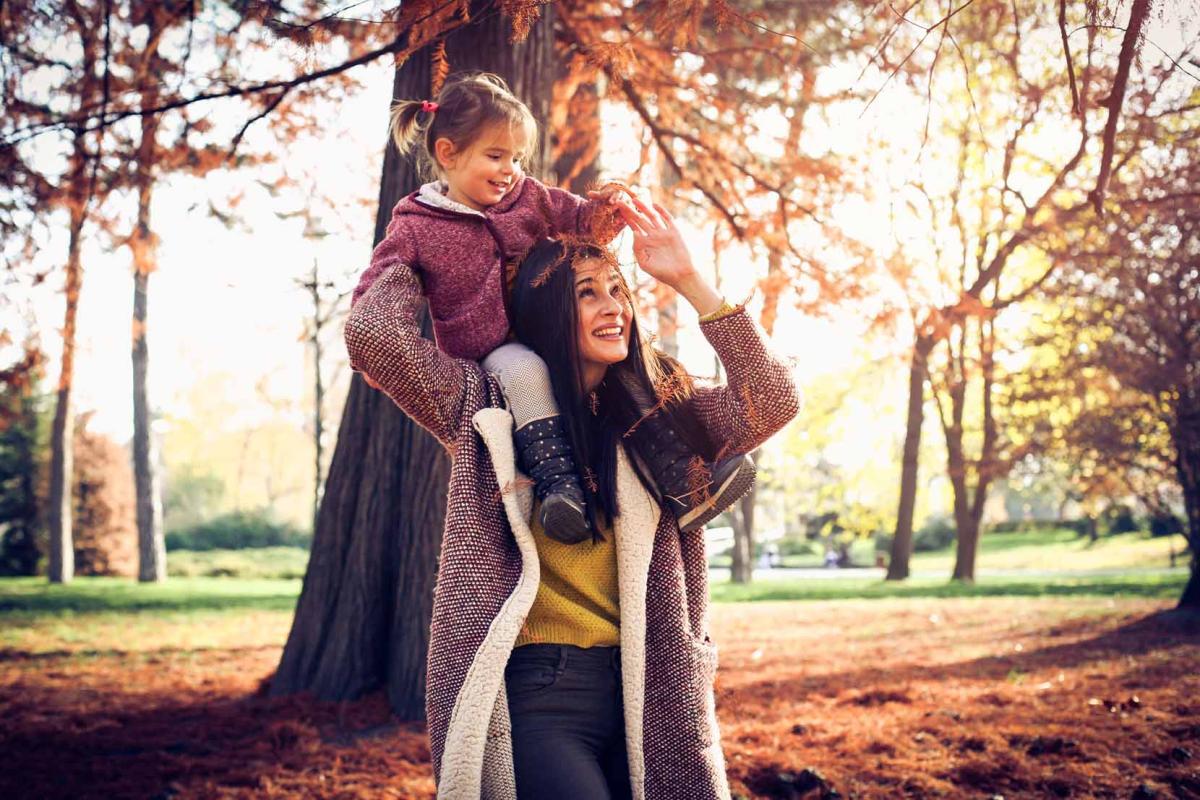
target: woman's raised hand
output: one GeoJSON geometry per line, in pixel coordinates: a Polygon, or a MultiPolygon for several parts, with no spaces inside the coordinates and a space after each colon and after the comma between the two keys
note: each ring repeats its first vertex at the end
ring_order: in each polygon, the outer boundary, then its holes
{"type": "Polygon", "coordinates": [[[629,196],[632,205],[622,204],[620,212],[634,234],[633,253],[642,269],[654,278],[676,290],[703,316],[721,307],[722,298],[697,272],[689,252],[670,212],[656,203],[651,208],[635,196],[629,196]]]}
{"type": "Polygon", "coordinates": [[[666,209],[656,203],[651,207],[635,196],[629,196],[630,204],[622,204],[618,207],[622,216],[633,232],[634,236],[633,252],[642,269],[657,280],[679,290],[680,282],[693,277],[696,272],[692,259],[672,216],[666,209]]]}

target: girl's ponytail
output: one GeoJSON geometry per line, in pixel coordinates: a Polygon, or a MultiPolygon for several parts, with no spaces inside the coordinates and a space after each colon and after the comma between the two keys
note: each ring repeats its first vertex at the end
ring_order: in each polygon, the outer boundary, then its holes
{"type": "Polygon", "coordinates": [[[422,171],[438,177],[440,171],[434,152],[436,140],[446,137],[458,150],[466,150],[491,125],[502,124],[519,129],[524,133],[526,157],[533,159],[538,143],[537,124],[528,108],[512,94],[502,78],[486,73],[460,73],[447,79],[437,97],[431,100],[397,100],[392,103],[390,118],[390,131],[399,153],[405,155],[411,153],[419,139],[422,145],[414,155],[422,171]]]}
{"type": "Polygon", "coordinates": [[[390,131],[398,151],[402,155],[407,154],[412,148],[417,139],[419,129],[419,117],[423,109],[423,102],[418,100],[400,100],[392,104],[390,115],[390,131]]]}

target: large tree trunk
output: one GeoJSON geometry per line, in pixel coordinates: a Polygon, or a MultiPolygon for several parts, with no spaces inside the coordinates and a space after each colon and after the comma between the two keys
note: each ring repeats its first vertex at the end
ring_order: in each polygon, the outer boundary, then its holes
{"type": "MultiPolygon", "coordinates": [[[[392,709],[404,720],[424,717],[425,662],[432,606],[432,593],[444,519],[449,460],[432,437],[409,420],[383,393],[369,389],[357,375],[352,381],[321,504],[309,565],[289,638],[270,690],[274,696],[308,689],[323,699],[350,699],[379,688],[386,689],[392,709]]],[[[454,70],[483,69],[502,75],[539,120],[546,120],[553,78],[552,6],[545,6],[526,43],[510,46],[508,21],[495,13],[474,15],[479,20],[447,38],[447,55],[454,70]]],[[[420,184],[410,161],[400,159],[389,142],[385,155],[375,239],[381,239],[395,202],[420,184]]],[[[423,98],[430,96],[431,56],[427,50],[412,56],[395,74],[394,97],[423,98]]]]}
{"type": "Polygon", "coordinates": [[[885,580],[902,580],[908,577],[913,541],[913,523],[919,468],[920,441],[924,417],[924,388],[927,372],[927,360],[935,341],[930,336],[918,336],[914,344],[910,368],[905,440],[903,447],[901,484],[896,526],[885,580]]]}
{"type": "MultiPolygon", "coordinates": [[[[152,173],[156,158],[157,115],[142,116],[141,137],[137,158],[138,211],[136,226],[129,243],[133,255],[134,295],[132,324],[133,426],[132,456],[135,487],[139,563],[138,578],[141,582],[164,582],[167,576],[161,498],[153,451],[148,386],[148,350],[147,337],[149,276],[156,268],[156,246],[150,223],[150,209],[154,179],[152,173]]],[[[154,93],[142,93],[143,107],[151,107],[155,99],[154,93]]]]}

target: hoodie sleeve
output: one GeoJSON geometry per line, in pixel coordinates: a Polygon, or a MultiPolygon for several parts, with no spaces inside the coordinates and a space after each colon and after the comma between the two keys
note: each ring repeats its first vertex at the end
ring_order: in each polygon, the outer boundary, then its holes
{"type": "Polygon", "coordinates": [[[549,187],[528,176],[530,197],[547,222],[547,236],[554,237],[569,235],[589,237],[601,245],[606,245],[614,239],[624,225],[614,204],[604,201],[585,199],[557,187],[549,187]]]}
{"type": "Polygon", "coordinates": [[[374,249],[370,264],[360,277],[352,295],[351,306],[356,305],[374,282],[391,266],[397,263],[404,263],[411,269],[417,268],[416,239],[405,216],[397,213],[400,203],[394,208],[384,237],[374,249]]]}

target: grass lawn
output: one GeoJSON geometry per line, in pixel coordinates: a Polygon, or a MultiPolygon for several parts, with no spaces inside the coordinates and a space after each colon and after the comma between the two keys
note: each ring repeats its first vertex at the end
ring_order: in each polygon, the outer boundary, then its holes
{"type": "Polygon", "coordinates": [[[712,598],[717,602],[734,602],[776,600],[801,600],[874,599],[914,597],[952,598],[1014,596],[1042,597],[1055,596],[1078,596],[1139,597],[1169,600],[1181,597],[1187,578],[1186,572],[1164,574],[1134,574],[1129,576],[1026,578],[1009,576],[981,578],[973,584],[954,583],[944,578],[912,578],[900,583],[870,578],[830,578],[805,580],[761,579],[745,585],[724,581],[710,583],[712,598]]]}
{"type": "MultiPolygon", "coordinates": [[[[1171,566],[1170,554],[1174,549],[1177,566],[1185,566],[1188,560],[1183,554],[1186,544],[1182,536],[1150,537],[1147,533],[1139,532],[1100,537],[1095,543],[1066,528],[1047,531],[1004,533],[985,533],[981,538],[976,568],[1006,570],[1081,570],[1165,568],[1171,566]]],[[[955,556],[952,545],[942,551],[913,553],[909,568],[914,572],[931,571],[951,574],[955,556]]],[[[850,552],[853,564],[871,567],[876,562],[873,540],[863,539],[853,542],[850,552]]],[[[783,556],[783,566],[794,568],[823,567],[823,558],[819,553],[783,556]]],[[[725,554],[712,559],[713,566],[728,567],[731,559],[725,554]]]]}

